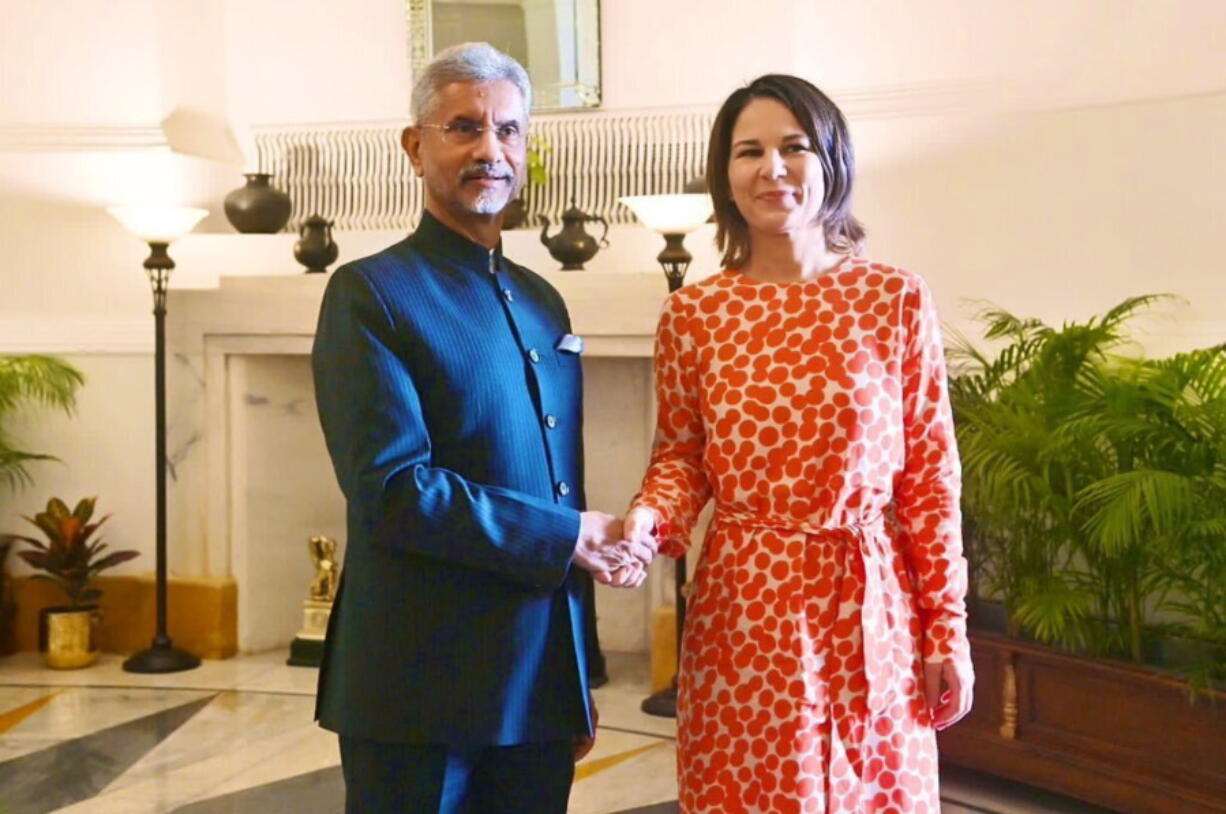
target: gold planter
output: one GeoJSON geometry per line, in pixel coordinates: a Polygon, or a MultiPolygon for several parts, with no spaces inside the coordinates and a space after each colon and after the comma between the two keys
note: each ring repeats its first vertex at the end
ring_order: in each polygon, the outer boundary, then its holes
{"type": "Polygon", "coordinates": [[[43,609],[40,614],[40,649],[46,666],[55,669],[73,669],[92,665],[99,656],[98,641],[98,626],[99,618],[97,608],[92,606],[81,608],[57,607],[43,609]]]}

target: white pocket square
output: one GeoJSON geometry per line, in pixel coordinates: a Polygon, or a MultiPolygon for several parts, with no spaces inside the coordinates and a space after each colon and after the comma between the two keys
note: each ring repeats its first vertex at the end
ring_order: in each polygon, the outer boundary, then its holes
{"type": "Polygon", "coordinates": [[[567,333],[562,335],[555,348],[561,352],[575,354],[582,354],[584,347],[584,343],[582,338],[573,334],[567,333]]]}

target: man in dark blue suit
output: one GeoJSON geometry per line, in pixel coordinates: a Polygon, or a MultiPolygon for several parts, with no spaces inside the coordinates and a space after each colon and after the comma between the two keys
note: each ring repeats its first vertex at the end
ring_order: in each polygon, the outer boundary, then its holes
{"type": "Polygon", "coordinates": [[[501,211],[523,183],[531,87],[519,63],[484,44],[468,44],[444,51],[418,78],[413,93],[414,125],[404,131],[402,142],[426,190],[426,211],[417,230],[402,243],[338,269],[325,293],[312,357],[318,408],[329,452],[348,507],[348,548],[321,669],[317,713],[322,726],[339,733],[348,812],[565,812],[575,762],[594,738],[594,711],[587,689],[582,568],[607,585],[636,587],[655,553],[651,544],[625,541],[620,519],[584,509],[580,352],[562,299],[545,280],[500,255],[501,211]]]}

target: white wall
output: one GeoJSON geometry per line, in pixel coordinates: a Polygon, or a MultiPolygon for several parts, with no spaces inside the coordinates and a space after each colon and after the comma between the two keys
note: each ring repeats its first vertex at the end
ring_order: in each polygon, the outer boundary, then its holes
{"type": "Polygon", "coordinates": [[[948,322],[962,323],[973,310],[963,299],[987,299],[1016,312],[1055,322],[1100,313],[1129,295],[1169,291],[1188,299],[1188,304],[1165,306],[1137,325],[1151,334],[1145,345],[1153,354],[1226,340],[1226,276],[1220,271],[1226,252],[1226,232],[1220,227],[1226,208],[1226,93],[1212,96],[965,121],[965,117],[872,121],[854,127],[862,155],[858,212],[870,227],[869,254],[915,268],[930,279],[948,322]],[[973,138],[949,140],[948,132],[973,132],[973,138]]]}
{"type": "Polygon", "coordinates": [[[237,122],[249,125],[308,122],[404,118],[408,111],[409,77],[405,4],[399,0],[293,0],[225,0],[226,82],[230,112],[237,122]]]}
{"type": "Polygon", "coordinates": [[[160,89],[156,81],[160,65],[154,0],[2,0],[0,10],[0,122],[75,123],[115,124],[156,122],[160,117],[160,89]]]}
{"type": "Polygon", "coordinates": [[[673,3],[653,0],[619,0],[601,5],[603,105],[613,109],[718,103],[734,88],[759,74],[774,70],[791,70],[795,59],[793,36],[795,0],[754,0],[753,4],[730,0],[682,0],[673,3]]]}
{"type": "MultiPolygon", "coordinates": [[[[1135,293],[1170,289],[1189,298],[1149,343],[1155,351],[1226,337],[1222,218],[1226,177],[1226,63],[1217,44],[1226,40],[1226,4],[1215,0],[1169,0],[1165,2],[964,0],[836,2],[832,0],[605,0],[601,20],[605,107],[627,108],[718,103],[735,85],[768,70],[799,71],[826,87],[852,112],[861,169],[857,209],[870,227],[870,254],[920,271],[931,280],[947,318],[957,323],[962,298],[990,298],[1004,307],[1054,320],[1087,316],[1135,293]]],[[[240,183],[238,167],[123,147],[159,137],[158,121],[180,106],[230,120],[242,137],[246,126],[403,118],[409,86],[402,0],[41,0],[0,0],[0,349],[84,347],[95,352],[71,356],[90,376],[76,418],[37,414],[13,427],[30,446],[63,456],[67,465],[39,467],[37,487],[19,496],[0,495],[0,530],[18,530],[17,512],[33,510],[49,493],[101,495],[117,541],[152,552],[152,410],[148,288],[139,266],[145,250],[99,210],[106,202],[162,197],[212,208],[202,231],[229,231],[219,213],[222,194],[240,183]]],[[[215,256],[183,245],[180,281],[216,276],[215,256]]],[[[629,257],[656,237],[626,238],[603,258],[629,257]]],[[[655,249],[634,261],[638,269],[650,266],[655,249]]],[[[134,572],[151,567],[151,556],[128,565],[134,572]]]]}
{"type": "Polygon", "coordinates": [[[850,4],[839,0],[797,1],[793,31],[798,70],[833,88],[890,87],[1000,80],[1018,92],[1035,92],[1048,101],[1058,98],[1096,99],[1161,96],[1220,90],[1226,77],[1226,62],[1221,57],[1221,43],[1226,35],[1226,5],[1215,0],[1148,0],[1140,3],[1115,0],[1026,0],[928,0],[922,4],[898,0],[863,0],[850,4]]]}

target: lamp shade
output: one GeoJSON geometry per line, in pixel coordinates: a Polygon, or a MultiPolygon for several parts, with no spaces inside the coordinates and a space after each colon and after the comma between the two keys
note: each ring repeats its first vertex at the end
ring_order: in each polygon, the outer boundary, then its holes
{"type": "Polygon", "coordinates": [[[663,234],[686,234],[696,229],[709,219],[713,211],[713,206],[710,196],[706,194],[668,194],[662,195],[629,196],[618,199],[631,209],[639,220],[649,228],[663,234]]]}
{"type": "Polygon", "coordinates": [[[146,242],[155,243],[170,243],[187,234],[208,214],[208,210],[200,208],[165,206],[115,206],[106,208],[108,212],[120,222],[126,229],[146,242]]]}

